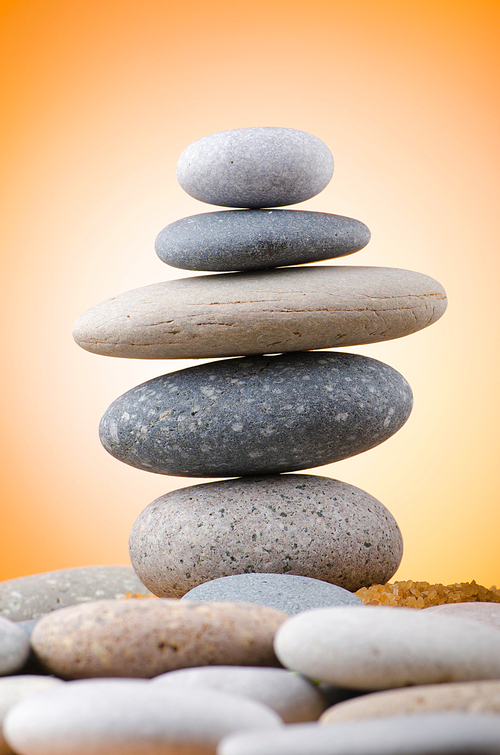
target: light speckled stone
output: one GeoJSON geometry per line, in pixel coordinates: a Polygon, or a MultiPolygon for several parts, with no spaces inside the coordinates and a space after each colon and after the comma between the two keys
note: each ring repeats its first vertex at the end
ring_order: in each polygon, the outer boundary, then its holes
{"type": "Polygon", "coordinates": [[[10,710],[5,721],[5,736],[15,751],[23,755],[215,755],[217,742],[230,732],[255,729],[271,730],[280,726],[281,720],[273,710],[255,701],[210,690],[172,690],[141,680],[130,679],[114,680],[70,681],[62,687],[55,688],[23,700],[10,710]]]}
{"type": "Polygon", "coordinates": [[[170,224],[160,232],[155,243],[155,250],[162,261],[172,266],[184,269],[202,271],[241,271],[300,264],[345,256],[362,249],[370,241],[370,230],[361,222],[352,218],[325,213],[290,210],[235,210],[200,214],[180,219],[170,224]]]}
{"type": "Polygon", "coordinates": [[[329,582],[299,575],[267,573],[244,573],[219,578],[199,585],[184,595],[183,599],[202,601],[218,601],[254,603],[271,607],[290,615],[319,607],[341,605],[364,605],[360,598],[351,592],[329,582]]]}
{"type": "Polygon", "coordinates": [[[500,603],[484,602],[468,602],[464,603],[454,603],[432,606],[422,609],[427,612],[440,615],[473,620],[485,625],[494,627],[500,629],[500,603]]]}
{"type": "Polygon", "coordinates": [[[35,654],[48,670],[63,678],[110,677],[152,677],[173,669],[214,664],[241,665],[278,665],[271,645],[276,629],[286,618],[285,614],[266,607],[245,604],[209,603],[150,598],[112,601],[102,601],[64,608],[42,618],[33,631],[31,642],[35,654]]]}
{"type": "Polygon", "coordinates": [[[105,566],[78,567],[25,576],[0,582],[0,614],[14,621],[37,619],[54,610],[70,605],[100,599],[123,597],[127,592],[148,594],[148,590],[142,584],[130,566],[105,566]]]}
{"type": "Polygon", "coordinates": [[[207,203],[230,207],[255,208],[284,206],[304,201],[316,195],[324,189],[331,179],[333,172],[333,158],[327,146],[318,138],[305,132],[289,128],[261,127],[225,131],[207,135],[189,145],[180,156],[177,166],[177,178],[181,186],[190,196],[207,203]]]}
{"type": "Polygon", "coordinates": [[[320,608],[291,617],[278,631],[275,638],[275,652],[284,666],[328,683],[351,688],[373,690],[412,685],[500,678],[500,635],[498,630],[470,621],[437,616],[413,609],[396,607],[366,606],[362,609],[352,607],[320,608]]]}
{"type": "Polygon", "coordinates": [[[415,716],[397,716],[386,719],[340,723],[334,726],[325,727],[310,723],[290,725],[276,731],[244,732],[228,735],[221,740],[217,749],[217,755],[498,755],[500,738],[500,717],[495,716],[443,713],[415,716]]]}
{"type": "Polygon", "coordinates": [[[443,711],[461,711],[465,713],[485,713],[500,714],[500,680],[429,684],[383,691],[364,695],[354,699],[344,701],[330,707],[321,717],[319,723],[324,724],[332,724],[343,721],[385,717],[396,715],[404,715],[443,711]]]}
{"type": "Polygon", "coordinates": [[[402,554],[402,537],[394,518],[380,502],[359,488],[332,479],[311,475],[284,475],[248,478],[202,484],[173,491],[157,499],[141,513],[133,526],[130,537],[130,557],[135,570],[155,594],[181,596],[194,587],[215,578],[246,573],[289,573],[324,580],[353,591],[364,585],[387,582],[398,568],[402,554]]]}
{"type": "Polygon", "coordinates": [[[381,443],[395,433],[406,422],[412,407],[411,388],[403,377],[388,365],[360,355],[328,352],[298,353],[217,361],[166,374],[137,386],[114,401],[102,417],[99,430],[101,441],[107,451],[121,461],[143,470],[162,474],[193,477],[228,477],[285,472],[323,465],[361,453],[381,443]]]}
{"type": "Polygon", "coordinates": [[[274,668],[230,666],[203,666],[205,667],[176,670],[156,677],[153,683],[172,689],[183,689],[210,688],[233,695],[249,697],[269,706],[278,713],[285,723],[312,721],[316,721],[326,707],[325,699],[317,687],[304,677],[282,669],[274,668]]]}
{"type": "Polygon", "coordinates": [[[30,649],[28,637],[21,627],[17,626],[14,622],[4,617],[0,617],[0,675],[7,675],[20,670],[28,660],[30,649]]]}
{"type": "Polygon", "coordinates": [[[202,358],[288,352],[373,343],[407,336],[432,324],[443,315],[447,303],[445,291],[437,281],[420,273],[393,268],[350,266],[311,266],[282,268],[264,271],[196,276],[157,283],[129,291],[100,303],[81,315],[74,324],[73,336],[78,345],[92,353],[118,357],[151,359],[202,358]]]}
{"type": "Polygon", "coordinates": [[[3,722],[8,710],[21,700],[29,696],[38,692],[55,686],[65,684],[61,680],[53,677],[33,675],[21,675],[15,676],[4,677],[0,679],[0,755],[11,755],[13,751],[6,741],[3,735],[3,722]]]}

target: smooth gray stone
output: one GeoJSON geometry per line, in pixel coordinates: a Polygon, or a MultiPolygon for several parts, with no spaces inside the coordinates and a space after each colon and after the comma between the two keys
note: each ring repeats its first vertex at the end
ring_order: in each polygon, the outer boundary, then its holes
{"type": "Polygon", "coordinates": [[[0,677],[17,672],[23,667],[28,659],[30,651],[30,645],[29,640],[25,632],[14,622],[4,617],[0,617],[0,677]]]}
{"type": "Polygon", "coordinates": [[[328,705],[317,686],[304,677],[283,669],[245,666],[204,666],[202,667],[181,669],[157,676],[152,683],[173,689],[185,689],[208,688],[234,695],[239,695],[251,698],[270,707],[278,713],[285,723],[312,721],[316,721],[328,705]]]}
{"type": "Polygon", "coordinates": [[[182,188],[191,196],[201,201],[220,206],[250,208],[275,207],[294,204],[311,198],[323,190],[330,181],[333,174],[333,158],[327,146],[315,136],[302,131],[286,128],[263,127],[232,130],[215,133],[204,137],[189,145],[180,156],[177,166],[177,178],[182,188]]]}
{"type": "Polygon", "coordinates": [[[446,713],[409,716],[399,716],[383,719],[342,723],[330,726],[322,726],[310,723],[290,725],[276,731],[245,732],[237,733],[224,737],[217,748],[217,755],[497,755],[500,751],[500,716],[446,713]]]}
{"type": "Polygon", "coordinates": [[[230,732],[259,728],[269,731],[282,725],[280,717],[267,706],[250,699],[211,690],[170,690],[143,680],[129,679],[93,679],[69,682],[24,699],[10,709],[4,721],[4,736],[12,748],[23,755],[126,755],[153,755],[181,753],[192,755],[209,755],[215,752],[217,741],[230,732]]]}
{"type": "Polygon", "coordinates": [[[446,308],[446,293],[438,282],[423,274],[406,270],[375,267],[310,266],[251,272],[199,276],[162,282],[129,291],[100,303],[81,315],[74,324],[73,337],[81,347],[93,353],[118,357],[154,359],[170,358],[204,358],[299,351],[380,342],[409,335],[432,324],[441,317],[446,308]]]}
{"type": "Polygon", "coordinates": [[[40,618],[50,612],[69,605],[100,599],[124,597],[127,592],[144,594],[148,594],[148,590],[139,580],[130,566],[104,566],[76,567],[20,577],[0,582],[0,615],[15,621],[21,621],[40,618]]]}
{"type": "Polygon", "coordinates": [[[319,212],[286,210],[235,210],[199,214],[175,221],[161,231],[155,242],[155,249],[162,262],[178,268],[202,271],[242,271],[300,264],[345,256],[362,249],[370,241],[370,232],[366,225],[352,218],[319,212]]]}
{"type": "Polygon", "coordinates": [[[22,676],[11,676],[0,678],[0,755],[11,755],[13,751],[4,738],[2,730],[3,726],[3,721],[9,709],[21,700],[31,695],[54,686],[63,684],[62,680],[53,677],[34,675],[26,675],[22,676]]]}
{"type": "Polygon", "coordinates": [[[330,582],[351,591],[376,583],[385,584],[395,573],[401,560],[403,548],[401,533],[392,515],[381,503],[364,491],[342,482],[318,476],[293,474],[243,478],[202,484],[173,491],[157,499],[140,514],[132,528],[129,544],[131,562],[142,580],[159,596],[182,596],[190,589],[219,577],[253,573],[302,575],[330,582]]]}
{"type": "Polygon", "coordinates": [[[325,581],[299,575],[266,573],[247,573],[218,578],[197,586],[184,595],[183,599],[199,601],[218,601],[255,603],[275,608],[289,615],[293,615],[302,611],[320,607],[340,605],[364,605],[360,598],[349,591],[325,581]]]}
{"type": "Polygon", "coordinates": [[[323,352],[297,352],[290,354],[217,361],[163,375],[137,386],[114,401],[102,417],[99,430],[101,442],[110,454],[133,467],[162,474],[193,477],[228,477],[285,472],[316,467],[361,453],[381,443],[395,433],[407,420],[412,408],[412,392],[406,380],[390,366],[372,359],[354,354],[323,352]]]}

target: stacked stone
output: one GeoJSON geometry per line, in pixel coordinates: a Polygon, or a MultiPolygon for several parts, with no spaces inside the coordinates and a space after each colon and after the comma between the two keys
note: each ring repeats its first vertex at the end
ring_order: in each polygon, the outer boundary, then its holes
{"type": "Polygon", "coordinates": [[[102,445],[116,458],[139,469],[167,475],[231,479],[178,489],[153,501],[136,520],[130,536],[131,562],[142,582],[157,596],[181,597],[194,588],[193,599],[247,600],[249,588],[233,581],[247,574],[254,587],[256,575],[267,575],[265,583],[274,594],[278,589],[270,576],[283,575],[316,579],[353,591],[370,584],[387,582],[399,567],[403,541],[396,521],[385,507],[366,492],[340,481],[307,474],[283,474],[331,463],[368,450],[392,436],[406,421],[412,408],[412,391],[404,378],[387,364],[355,354],[321,351],[333,347],[372,343],[408,335],[435,322],[444,313],[447,296],[438,282],[420,273],[379,267],[329,266],[304,267],[300,264],[346,256],[366,246],[371,235],[364,223],[350,218],[318,212],[275,209],[305,201],[323,190],[333,175],[333,158],[325,144],[308,133],[284,128],[251,128],[212,134],[190,145],[179,158],[177,178],[188,194],[204,202],[235,209],[201,214],[175,221],[159,234],[155,249],[163,261],[178,268],[218,273],[153,284],[124,294],[97,305],[79,318],[73,330],[76,343],[94,353],[124,357],[161,359],[230,357],[160,376],[130,390],[111,404],[100,423],[102,445]],[[232,586],[204,594],[201,584],[230,577],[232,586]]]}

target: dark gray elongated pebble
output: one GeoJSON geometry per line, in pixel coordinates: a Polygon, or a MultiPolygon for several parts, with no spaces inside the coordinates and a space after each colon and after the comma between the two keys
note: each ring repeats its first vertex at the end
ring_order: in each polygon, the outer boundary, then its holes
{"type": "Polygon", "coordinates": [[[341,723],[329,726],[322,726],[312,723],[292,724],[275,731],[238,732],[224,737],[217,748],[217,755],[498,755],[500,748],[500,717],[489,715],[438,713],[341,723]]]}
{"type": "Polygon", "coordinates": [[[207,203],[230,207],[252,208],[275,207],[294,204],[311,198],[323,190],[330,181],[333,174],[333,158],[329,149],[319,138],[305,132],[289,128],[261,127],[224,131],[208,135],[189,145],[180,156],[177,166],[177,178],[181,186],[190,196],[207,203]]]}
{"type": "Polygon", "coordinates": [[[181,596],[194,587],[217,577],[253,573],[302,575],[323,580],[353,591],[364,585],[386,583],[397,570],[402,556],[402,537],[397,524],[388,510],[368,493],[348,484],[319,476],[294,474],[246,478],[201,484],[173,491],[152,502],[138,517],[132,528],[129,545],[131,561],[138,574],[155,594],[181,596]]]}
{"type": "Polygon", "coordinates": [[[325,581],[299,575],[264,573],[243,573],[219,578],[200,584],[184,595],[183,599],[202,601],[218,601],[254,603],[271,607],[290,615],[314,608],[338,605],[364,605],[359,597],[345,589],[325,581]]]}
{"type": "Polygon", "coordinates": [[[203,358],[298,351],[380,342],[409,335],[432,324],[441,317],[446,308],[446,293],[438,281],[420,273],[392,268],[345,266],[312,266],[283,268],[264,271],[197,276],[157,283],[129,291],[100,303],[81,315],[74,324],[73,337],[81,347],[93,353],[116,357],[158,359],[163,358],[203,358]]]}
{"type": "Polygon", "coordinates": [[[95,565],[97,566],[78,567],[24,576],[0,582],[0,615],[15,621],[21,621],[40,618],[50,612],[66,606],[94,600],[123,597],[127,592],[145,594],[149,592],[139,580],[131,567],[126,565],[95,565]]]}
{"type": "Polygon", "coordinates": [[[319,212],[287,210],[234,210],[199,214],[175,221],[161,231],[155,242],[155,250],[162,261],[172,266],[189,270],[208,271],[243,271],[299,264],[345,256],[362,249],[370,241],[370,232],[365,224],[352,218],[319,212]]]}
{"type": "Polygon", "coordinates": [[[26,698],[10,709],[6,717],[4,727],[5,738],[18,754],[30,755],[182,755],[215,755],[217,742],[230,732],[255,729],[269,730],[282,724],[280,717],[270,708],[257,701],[212,690],[172,690],[138,679],[93,679],[70,682],[26,698]]]}
{"type": "Polygon", "coordinates": [[[144,470],[163,474],[194,477],[227,477],[284,472],[319,466],[361,453],[381,443],[395,433],[408,418],[412,405],[412,392],[404,378],[390,366],[373,359],[353,354],[324,352],[296,352],[291,354],[225,360],[188,368],[152,379],[123,394],[109,406],[100,422],[100,439],[107,451],[121,461],[144,470]]]}
{"type": "Polygon", "coordinates": [[[20,670],[24,665],[28,659],[30,650],[30,643],[25,631],[14,622],[4,617],[0,617],[0,675],[2,676],[14,673],[20,670]]]}

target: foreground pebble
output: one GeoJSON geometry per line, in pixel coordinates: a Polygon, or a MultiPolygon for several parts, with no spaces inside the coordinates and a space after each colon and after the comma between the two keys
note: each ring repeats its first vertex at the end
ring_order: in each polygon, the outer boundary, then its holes
{"type": "Polygon", "coordinates": [[[273,710],[252,700],[211,690],[172,690],[140,680],[90,680],[70,682],[61,687],[45,691],[18,703],[7,715],[4,726],[4,736],[15,751],[21,755],[138,755],[161,755],[165,754],[208,755],[215,753],[217,742],[230,732],[252,729],[271,730],[280,726],[282,720],[273,710]]]}
{"type": "Polygon", "coordinates": [[[278,631],[275,638],[275,652],[284,666],[313,678],[339,686],[357,689],[372,690],[420,684],[487,679],[500,679],[500,634],[497,629],[480,625],[476,622],[433,615],[411,609],[367,606],[362,609],[352,607],[322,608],[302,613],[290,618],[278,631]]]}
{"type": "Polygon", "coordinates": [[[62,680],[47,676],[31,675],[24,675],[4,677],[0,679],[0,755],[10,755],[13,751],[6,741],[3,735],[3,721],[8,711],[17,703],[24,698],[36,693],[54,686],[63,684],[62,680]]]}
{"type": "Polygon", "coordinates": [[[213,689],[233,695],[239,695],[251,698],[269,706],[278,713],[285,723],[315,721],[326,708],[326,700],[319,690],[306,678],[283,669],[271,668],[228,666],[206,666],[173,671],[156,677],[153,683],[173,689],[189,689],[206,688],[213,689]]]}
{"type": "MultiPolygon", "coordinates": [[[[399,567],[403,549],[402,536],[396,521],[383,504],[359,488],[321,476],[293,474],[235,479],[197,485],[175,490],[159,498],[144,509],[132,527],[129,543],[131,561],[139,576],[155,595],[181,597],[194,587],[219,577],[255,573],[291,574],[325,581],[352,591],[375,581],[387,581],[399,567]]],[[[290,604],[297,606],[296,582],[288,580],[291,589],[290,604]]],[[[250,586],[259,578],[248,576],[250,586]]],[[[321,586],[322,595],[330,588],[321,586]]]]}
{"type": "Polygon", "coordinates": [[[276,731],[244,732],[224,737],[217,749],[217,755],[498,755],[500,748],[500,717],[496,716],[442,713],[413,716],[400,716],[370,721],[359,721],[322,727],[315,724],[302,724],[290,725],[276,731]]]}
{"type": "Polygon", "coordinates": [[[30,647],[29,640],[25,631],[10,620],[0,616],[0,676],[6,675],[17,672],[24,666],[28,659],[30,651],[30,647]]]}
{"type": "Polygon", "coordinates": [[[240,603],[199,603],[169,599],[145,599],[139,600],[101,601],[62,609],[41,619],[33,631],[31,642],[36,657],[52,673],[66,679],[93,677],[152,677],[172,669],[213,664],[244,665],[278,665],[273,650],[272,641],[277,628],[287,618],[285,614],[265,607],[240,603]]]}

